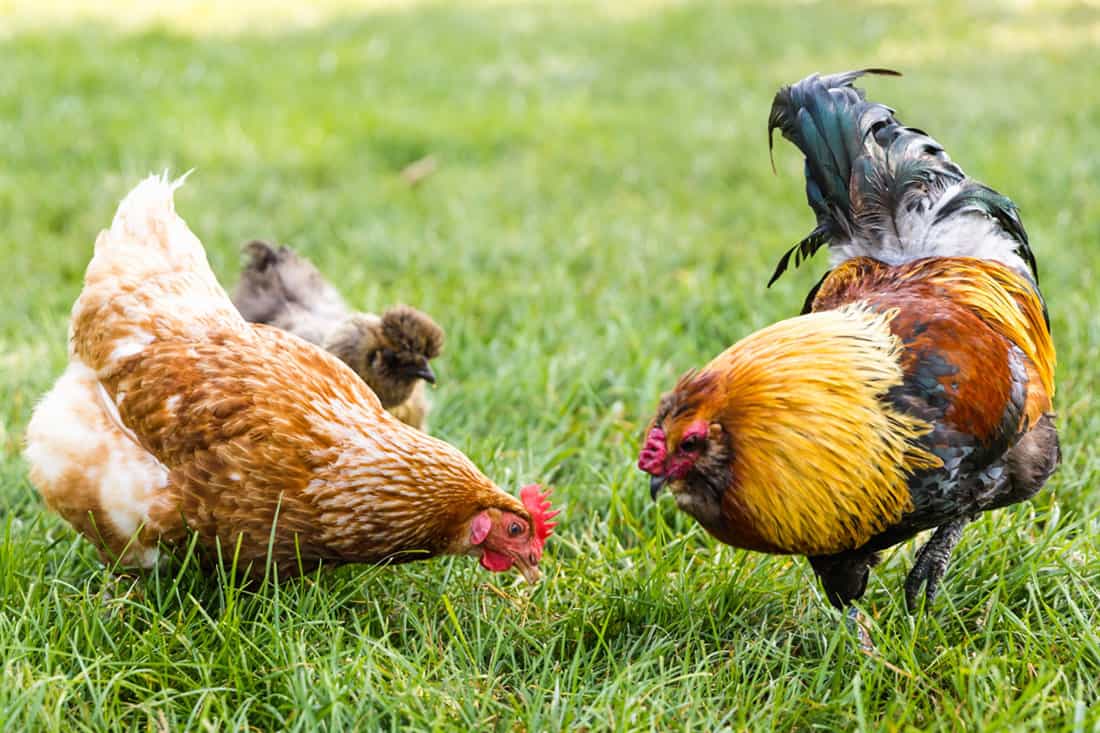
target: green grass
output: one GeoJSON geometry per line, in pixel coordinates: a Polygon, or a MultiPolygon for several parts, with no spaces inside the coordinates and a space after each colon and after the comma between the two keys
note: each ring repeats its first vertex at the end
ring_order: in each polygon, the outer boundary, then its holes
{"type": "Polygon", "coordinates": [[[1095,399],[1100,352],[1100,98],[1095,93],[1100,11],[1093,5],[834,4],[628,4],[610,8],[578,4],[339,10],[306,27],[290,25],[218,34],[176,18],[159,27],[123,31],[106,21],[37,20],[31,2],[0,22],[0,253],[7,273],[0,298],[0,718],[4,730],[337,730],[389,728],[553,731],[675,729],[1100,730],[1100,411],[1095,399]],[[968,529],[935,609],[914,618],[903,610],[901,587],[914,547],[902,546],[877,570],[863,604],[881,654],[866,657],[825,601],[804,560],[742,553],[714,543],[667,500],[654,506],[633,463],[641,426],[676,376],[750,331],[794,313],[825,263],[815,262],[766,292],[764,284],[782,250],[810,229],[797,153],[781,143],[773,177],[763,133],[774,89],[807,74],[870,64],[901,67],[906,78],[869,80],[870,91],[938,138],[971,173],[1020,203],[1038,256],[1057,343],[1063,467],[1037,500],[984,517],[968,529]],[[165,168],[196,171],[176,200],[226,284],[237,277],[239,244],[254,236],[276,237],[305,251],[357,303],[374,308],[404,300],[431,312],[448,330],[433,427],[507,487],[537,479],[556,485],[566,512],[544,563],[546,582],[532,590],[460,558],[393,568],[349,568],[250,590],[185,566],[141,582],[113,583],[89,546],[45,509],[27,481],[18,448],[31,407],[64,366],[66,319],[97,231],[109,221],[118,200],[142,175],[165,168]],[[414,189],[401,181],[401,168],[428,153],[439,170],[414,189]]]}

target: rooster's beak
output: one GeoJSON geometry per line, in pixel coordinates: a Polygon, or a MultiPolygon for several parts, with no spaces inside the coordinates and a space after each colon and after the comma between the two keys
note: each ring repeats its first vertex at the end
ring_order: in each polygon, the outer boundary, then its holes
{"type": "Polygon", "coordinates": [[[667,482],[668,480],[667,476],[652,475],[650,481],[650,490],[651,498],[656,502],[658,495],[667,482]]]}

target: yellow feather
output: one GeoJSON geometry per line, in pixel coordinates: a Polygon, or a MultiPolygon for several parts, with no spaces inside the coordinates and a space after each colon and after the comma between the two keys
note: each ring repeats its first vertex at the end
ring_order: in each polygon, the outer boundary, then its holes
{"type": "Polygon", "coordinates": [[[1046,393],[1052,399],[1055,392],[1054,375],[1056,356],[1052,340],[1043,315],[1042,305],[1033,286],[1013,271],[995,262],[954,258],[948,262],[953,266],[931,273],[919,273],[921,277],[950,291],[952,299],[969,307],[993,329],[1019,347],[1034,364],[1046,393]]]}
{"type": "Polygon", "coordinates": [[[859,546],[896,522],[912,507],[907,481],[914,472],[942,465],[940,460],[915,442],[932,429],[928,423],[903,413],[884,400],[886,392],[904,380],[899,360],[902,345],[888,327],[897,311],[878,313],[858,304],[789,319],[750,335],[721,354],[703,371],[719,373],[723,422],[732,428],[733,470],[736,488],[729,496],[764,540],[780,551],[811,555],[832,553],[859,546]]]}

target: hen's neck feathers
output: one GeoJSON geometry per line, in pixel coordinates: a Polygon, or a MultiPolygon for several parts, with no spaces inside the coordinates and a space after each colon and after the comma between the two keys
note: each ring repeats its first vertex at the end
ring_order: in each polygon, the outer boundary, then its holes
{"type": "MultiPolygon", "coordinates": [[[[421,546],[438,543],[445,535],[464,525],[479,511],[494,507],[527,515],[519,501],[499,489],[456,448],[401,423],[381,410],[369,412],[360,404],[335,400],[314,401],[311,411],[311,429],[322,441],[316,456],[321,464],[304,491],[321,510],[321,520],[330,528],[331,541],[339,543],[350,530],[361,532],[382,531],[395,543],[421,546]],[[369,421],[385,421],[384,429],[364,430],[369,421]]],[[[443,544],[448,544],[457,538],[449,537],[443,544]]]]}

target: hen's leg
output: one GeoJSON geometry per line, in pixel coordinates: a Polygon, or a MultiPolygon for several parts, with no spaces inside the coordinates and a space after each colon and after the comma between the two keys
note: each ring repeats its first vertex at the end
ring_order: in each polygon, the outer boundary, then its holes
{"type": "Polygon", "coordinates": [[[952,552],[961,538],[964,527],[971,521],[969,517],[961,517],[939,527],[928,541],[918,552],[915,563],[905,582],[906,605],[910,613],[914,613],[917,607],[917,599],[921,586],[925,586],[926,605],[930,607],[938,592],[940,583],[946,571],[952,552]]]}

